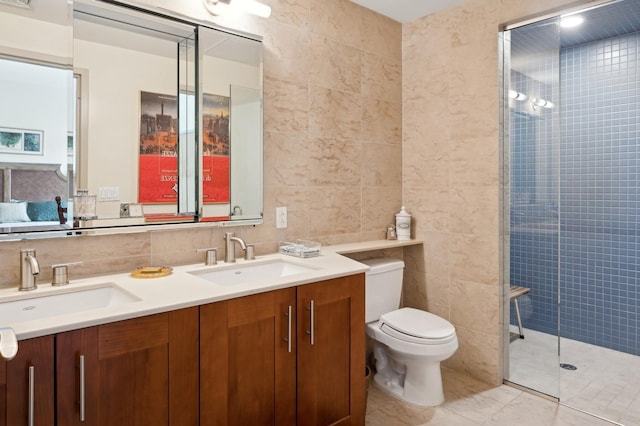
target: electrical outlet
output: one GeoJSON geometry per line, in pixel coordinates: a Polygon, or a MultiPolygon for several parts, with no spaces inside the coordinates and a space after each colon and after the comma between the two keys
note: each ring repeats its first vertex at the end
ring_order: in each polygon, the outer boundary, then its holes
{"type": "Polygon", "coordinates": [[[276,210],[276,227],[279,228],[287,228],[287,207],[277,207],[276,210]]]}

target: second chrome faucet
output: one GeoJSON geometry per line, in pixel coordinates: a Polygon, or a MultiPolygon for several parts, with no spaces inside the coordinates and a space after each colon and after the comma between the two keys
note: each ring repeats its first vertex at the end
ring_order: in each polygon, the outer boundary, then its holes
{"type": "Polygon", "coordinates": [[[245,260],[252,260],[255,258],[254,249],[254,245],[247,245],[241,237],[235,237],[234,233],[230,232],[226,232],[224,236],[225,244],[225,263],[233,263],[236,261],[235,256],[235,249],[234,242],[239,244],[245,254],[245,260]]]}
{"type": "Polygon", "coordinates": [[[20,252],[20,282],[19,291],[28,291],[37,289],[36,278],[40,271],[39,263],[36,257],[36,253],[34,249],[22,249],[20,252]]]}

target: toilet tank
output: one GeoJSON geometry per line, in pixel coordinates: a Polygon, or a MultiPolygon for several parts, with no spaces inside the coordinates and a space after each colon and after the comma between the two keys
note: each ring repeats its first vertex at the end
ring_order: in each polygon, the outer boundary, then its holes
{"type": "Polygon", "coordinates": [[[404,262],[400,260],[388,258],[376,258],[360,261],[359,262],[368,265],[371,269],[366,273],[365,292],[365,301],[366,323],[377,321],[381,315],[399,308],[402,289],[404,262]]]}

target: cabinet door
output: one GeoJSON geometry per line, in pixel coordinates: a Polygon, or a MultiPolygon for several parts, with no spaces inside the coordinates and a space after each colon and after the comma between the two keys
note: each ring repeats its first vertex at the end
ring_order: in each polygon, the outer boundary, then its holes
{"type": "Polygon", "coordinates": [[[99,425],[99,389],[100,381],[97,351],[98,327],[89,327],[56,335],[56,374],[57,418],[58,424],[71,426],[76,425],[84,425],[88,426],[99,425]]]}
{"type": "Polygon", "coordinates": [[[365,407],[365,329],[364,306],[364,274],[334,279],[298,287],[297,293],[298,305],[298,374],[297,378],[298,400],[298,425],[364,425],[365,407]]]}
{"type": "Polygon", "coordinates": [[[200,404],[202,425],[249,425],[253,426],[268,425],[295,425],[296,408],[295,289],[291,288],[200,306],[200,355],[201,361],[200,404]]]}
{"type": "Polygon", "coordinates": [[[30,420],[37,425],[54,425],[54,339],[52,335],[19,341],[18,352],[15,358],[10,361],[6,362],[6,407],[6,426],[14,425],[19,426],[30,424],[30,420]]]}
{"type": "Polygon", "coordinates": [[[62,333],[57,336],[58,410],[58,425],[198,425],[198,308],[191,308],[62,333]]]}

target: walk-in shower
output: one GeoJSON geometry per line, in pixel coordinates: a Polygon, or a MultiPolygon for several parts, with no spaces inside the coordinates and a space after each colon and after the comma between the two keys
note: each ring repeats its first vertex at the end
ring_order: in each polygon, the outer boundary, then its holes
{"type": "Polygon", "coordinates": [[[640,237],[640,18],[640,0],[620,0],[601,4],[590,3],[590,8],[520,26],[511,26],[502,35],[503,42],[505,201],[508,232],[505,238],[505,296],[512,285],[530,290],[506,304],[505,344],[507,348],[504,375],[507,381],[559,398],[560,402],[624,424],[640,424],[640,237]],[[524,339],[519,335],[514,306],[518,302],[524,339]]]}

